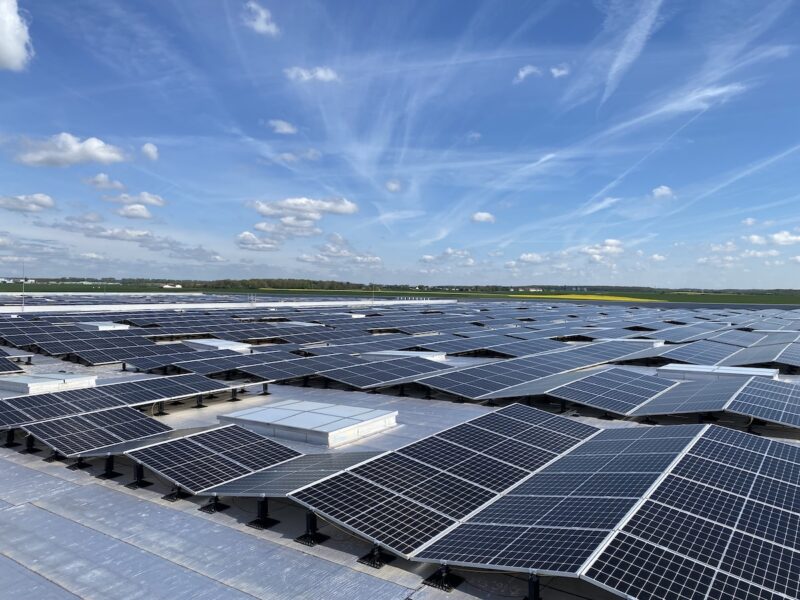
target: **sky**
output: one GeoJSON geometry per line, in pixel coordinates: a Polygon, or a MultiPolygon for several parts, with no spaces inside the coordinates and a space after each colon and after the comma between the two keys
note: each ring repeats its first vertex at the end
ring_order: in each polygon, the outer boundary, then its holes
{"type": "Polygon", "coordinates": [[[290,277],[407,284],[604,285],[717,288],[800,288],[800,7],[790,0],[597,0],[280,1],[272,0],[0,0],[0,277],[39,276],[197,278],[290,277]]]}

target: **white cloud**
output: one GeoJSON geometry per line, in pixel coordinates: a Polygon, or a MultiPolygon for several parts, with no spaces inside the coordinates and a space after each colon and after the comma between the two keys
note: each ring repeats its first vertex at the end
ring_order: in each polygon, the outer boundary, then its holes
{"type": "Polygon", "coordinates": [[[675,197],[674,191],[668,186],[664,185],[660,185],[652,190],[652,197],[657,200],[670,199],[675,197]]]}
{"type": "Polygon", "coordinates": [[[482,134],[479,132],[475,131],[471,131],[467,133],[467,141],[472,142],[477,142],[481,140],[482,134]]]}
{"type": "Polygon", "coordinates": [[[30,38],[27,24],[19,12],[17,0],[0,0],[0,70],[5,69],[15,71],[20,71],[24,69],[33,57],[34,53],[30,38]]]}
{"type": "Polygon", "coordinates": [[[494,223],[496,220],[495,216],[491,213],[487,212],[475,212],[471,218],[472,221],[478,223],[494,223]]]}
{"type": "Polygon", "coordinates": [[[293,237],[308,237],[321,234],[322,230],[316,226],[316,221],[309,219],[302,219],[292,215],[280,218],[277,223],[269,222],[261,222],[256,224],[254,228],[260,231],[270,234],[273,238],[282,239],[293,237]]]}
{"type": "Polygon", "coordinates": [[[272,18],[270,11],[253,0],[250,0],[245,3],[242,19],[244,25],[259,34],[274,37],[278,36],[280,32],[279,28],[272,18]]]}
{"type": "Polygon", "coordinates": [[[527,78],[531,76],[541,76],[541,69],[533,65],[527,64],[518,70],[517,74],[512,81],[512,83],[517,84],[521,83],[527,78]]]}
{"type": "Polygon", "coordinates": [[[78,256],[83,259],[93,261],[103,261],[107,258],[100,254],[92,252],[87,252],[85,253],[80,253],[78,256]]]}
{"type": "Polygon", "coordinates": [[[99,189],[114,189],[119,190],[124,189],[124,185],[119,181],[111,179],[109,175],[105,173],[98,173],[97,175],[85,180],[85,183],[99,189]]]}
{"type": "Polygon", "coordinates": [[[118,209],[116,213],[124,218],[135,219],[151,219],[152,215],[147,207],[142,204],[126,204],[118,209]]]}
{"type": "Polygon", "coordinates": [[[747,236],[743,236],[743,239],[752,244],[757,245],[763,245],[767,243],[767,240],[762,235],[752,234],[747,236]]]}
{"type": "Polygon", "coordinates": [[[382,265],[382,259],[377,256],[355,250],[345,238],[337,233],[330,234],[326,243],[318,247],[318,252],[312,254],[304,253],[296,259],[301,262],[323,266],[336,265],[371,267],[378,267],[382,265]]]}
{"type": "Polygon", "coordinates": [[[125,156],[121,149],[94,137],[81,140],[75,136],[64,132],[43,140],[26,142],[26,149],[16,156],[18,161],[29,166],[66,166],[83,163],[94,162],[109,164],[125,160],[125,156]]]}
{"type": "Polygon", "coordinates": [[[27,195],[9,196],[6,197],[0,196],[0,208],[15,212],[32,213],[40,212],[47,209],[55,207],[55,202],[49,195],[41,193],[27,195]]]}
{"type": "Polygon", "coordinates": [[[114,197],[106,197],[106,200],[123,204],[138,204],[154,206],[163,206],[167,203],[161,196],[144,191],[138,194],[133,194],[133,195],[125,193],[114,197]]]}
{"type": "Polygon", "coordinates": [[[655,262],[662,262],[666,261],[666,256],[659,254],[656,253],[650,256],[650,260],[654,261],[655,262]]]}
{"type": "Polygon", "coordinates": [[[800,235],[793,234],[788,231],[784,230],[776,233],[769,236],[771,241],[776,244],[781,245],[792,245],[800,242],[800,235]]]}
{"type": "Polygon", "coordinates": [[[399,193],[402,189],[402,185],[400,181],[396,179],[391,179],[385,182],[385,186],[388,191],[392,193],[399,193]]]}
{"type": "Polygon", "coordinates": [[[470,267],[476,264],[469,250],[448,247],[438,255],[425,254],[420,258],[420,262],[427,264],[433,264],[463,267],[470,267]]]}
{"type": "Polygon", "coordinates": [[[763,258],[779,256],[780,252],[774,249],[758,251],[757,250],[747,249],[740,255],[744,258],[763,258]]]}
{"type": "Polygon", "coordinates": [[[712,252],[733,252],[737,250],[737,246],[733,241],[729,240],[724,243],[720,244],[712,244],[711,247],[712,252]]]}
{"type": "Polygon", "coordinates": [[[518,261],[523,263],[530,264],[540,264],[546,261],[546,257],[538,253],[524,253],[519,256],[518,261]]]}
{"type": "Polygon", "coordinates": [[[253,205],[259,214],[270,217],[281,217],[289,215],[296,215],[306,219],[317,220],[321,219],[324,214],[331,214],[344,215],[355,214],[358,210],[357,204],[345,198],[317,199],[298,197],[269,202],[257,201],[253,205]]]}
{"type": "Polygon", "coordinates": [[[294,81],[306,82],[311,81],[330,82],[339,81],[339,76],[334,70],[328,67],[316,67],[312,68],[292,67],[284,70],[285,74],[289,80],[294,81]]]}
{"type": "Polygon", "coordinates": [[[142,154],[148,159],[152,161],[156,161],[159,157],[159,151],[157,146],[152,143],[148,142],[142,145],[141,150],[142,154]]]}
{"type": "Polygon", "coordinates": [[[742,220],[741,223],[746,226],[754,226],[757,222],[756,218],[749,217],[742,220]]]}
{"type": "Polygon", "coordinates": [[[236,237],[236,242],[239,248],[251,251],[273,251],[279,249],[279,243],[275,240],[264,237],[260,237],[248,231],[244,231],[236,237]]]}
{"type": "Polygon", "coordinates": [[[550,68],[550,72],[553,78],[557,79],[569,75],[570,71],[569,65],[565,64],[559,64],[561,65],[554,66],[550,68]]]}
{"type": "Polygon", "coordinates": [[[624,251],[624,246],[620,240],[612,239],[606,239],[602,244],[598,244],[582,247],[581,252],[590,256],[595,261],[600,262],[606,257],[618,255],[622,254],[624,251]]]}
{"type": "Polygon", "coordinates": [[[792,262],[800,263],[800,256],[793,256],[792,258],[791,256],[789,260],[794,261],[792,262]]]}
{"type": "Polygon", "coordinates": [[[702,257],[697,259],[698,264],[711,266],[717,268],[733,268],[739,259],[740,258],[734,256],[728,255],[723,256],[717,255],[706,257],[702,257]]]}
{"type": "Polygon", "coordinates": [[[288,152],[284,152],[275,156],[275,161],[283,163],[296,163],[302,160],[306,160],[315,161],[320,159],[322,155],[320,151],[314,148],[311,148],[299,154],[288,152]]]}
{"type": "Polygon", "coordinates": [[[274,133],[278,134],[287,135],[292,135],[297,133],[297,128],[292,124],[284,120],[278,119],[272,119],[268,121],[268,125],[272,128],[274,133]]]}

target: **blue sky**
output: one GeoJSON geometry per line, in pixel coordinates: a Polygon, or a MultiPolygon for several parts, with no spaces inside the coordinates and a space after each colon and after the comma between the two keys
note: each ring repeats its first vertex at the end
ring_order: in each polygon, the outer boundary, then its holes
{"type": "Polygon", "coordinates": [[[797,51],[800,11],[790,0],[493,1],[377,2],[240,1],[0,0],[0,276],[19,276],[23,259],[30,276],[306,277],[404,283],[593,284],[719,287],[800,287],[800,71],[797,51]]]}

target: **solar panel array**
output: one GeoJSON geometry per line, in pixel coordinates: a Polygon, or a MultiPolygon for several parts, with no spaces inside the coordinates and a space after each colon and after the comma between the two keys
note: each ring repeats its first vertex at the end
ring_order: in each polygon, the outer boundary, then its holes
{"type": "Polygon", "coordinates": [[[60,454],[67,457],[79,455],[123,442],[142,439],[172,430],[172,428],[132,408],[124,407],[81,415],[56,419],[23,426],[24,430],[60,454]]]}
{"type": "Polygon", "coordinates": [[[21,373],[25,370],[17,363],[8,358],[0,356],[0,374],[10,374],[21,373]]]}
{"type": "Polygon", "coordinates": [[[238,369],[244,374],[266,382],[283,381],[320,374],[339,368],[365,364],[366,360],[348,354],[335,354],[326,356],[303,358],[298,357],[294,359],[241,367],[238,369]]]}
{"type": "Polygon", "coordinates": [[[323,372],[324,377],[350,386],[359,389],[366,389],[391,386],[414,380],[423,375],[452,368],[449,364],[416,357],[408,357],[371,362],[327,371],[323,372]]]}
{"type": "Polygon", "coordinates": [[[647,401],[676,386],[678,382],[646,374],[619,368],[614,368],[589,375],[584,378],[549,391],[548,394],[554,397],[618,414],[625,415],[647,401]]]}
{"type": "Polygon", "coordinates": [[[379,457],[292,493],[293,499],[398,554],[407,556],[547,463],[582,440],[598,432],[596,428],[519,404],[513,404],[379,457]]]}
{"type": "Polygon", "coordinates": [[[510,359],[460,370],[419,380],[422,385],[458,396],[475,400],[483,399],[522,396],[526,394],[525,385],[548,376],[619,359],[636,351],[636,346],[626,342],[602,342],[583,346],[571,347],[565,350],[544,353],[516,359],[510,359]]]}
{"type": "Polygon", "coordinates": [[[129,457],[172,482],[177,486],[193,494],[199,493],[207,489],[273,466],[301,455],[300,453],[272,440],[236,425],[231,425],[125,452],[129,457]]]}
{"type": "Polygon", "coordinates": [[[500,498],[430,545],[416,556],[421,559],[467,566],[476,565],[553,574],[576,573],[613,530],[700,430],[701,426],[679,426],[666,428],[629,428],[602,431],[510,490],[500,498]]]}
{"type": "Polygon", "coordinates": [[[223,391],[230,389],[230,385],[196,375],[182,375],[178,376],[163,377],[103,385],[96,387],[17,397],[0,400],[0,429],[12,428],[31,423],[75,415],[111,408],[142,405],[223,391]]]}
{"type": "Polygon", "coordinates": [[[586,577],[620,593],[642,600],[711,598],[788,600],[800,597],[800,490],[797,475],[800,471],[800,448],[717,427],[711,426],[652,492],[633,515],[619,527],[602,552],[584,571],[586,577]]]}

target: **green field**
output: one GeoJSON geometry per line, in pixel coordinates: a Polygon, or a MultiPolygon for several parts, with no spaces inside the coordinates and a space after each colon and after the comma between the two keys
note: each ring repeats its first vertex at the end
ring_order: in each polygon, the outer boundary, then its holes
{"type": "MultiPolygon", "coordinates": [[[[548,290],[542,293],[522,292],[493,292],[467,291],[386,289],[367,290],[303,289],[231,287],[217,287],[194,284],[179,290],[163,290],[160,284],[87,285],[79,284],[58,284],[38,283],[25,285],[25,292],[142,293],[181,293],[254,294],[276,296],[299,296],[406,297],[470,299],[519,300],[543,301],[557,299],[579,302],[603,301],[742,304],[792,304],[800,306],[800,292],[701,292],[666,290],[636,290],[620,291],[602,290],[582,292],[548,290]]],[[[0,292],[21,292],[23,287],[19,284],[0,284],[0,292]]]]}

